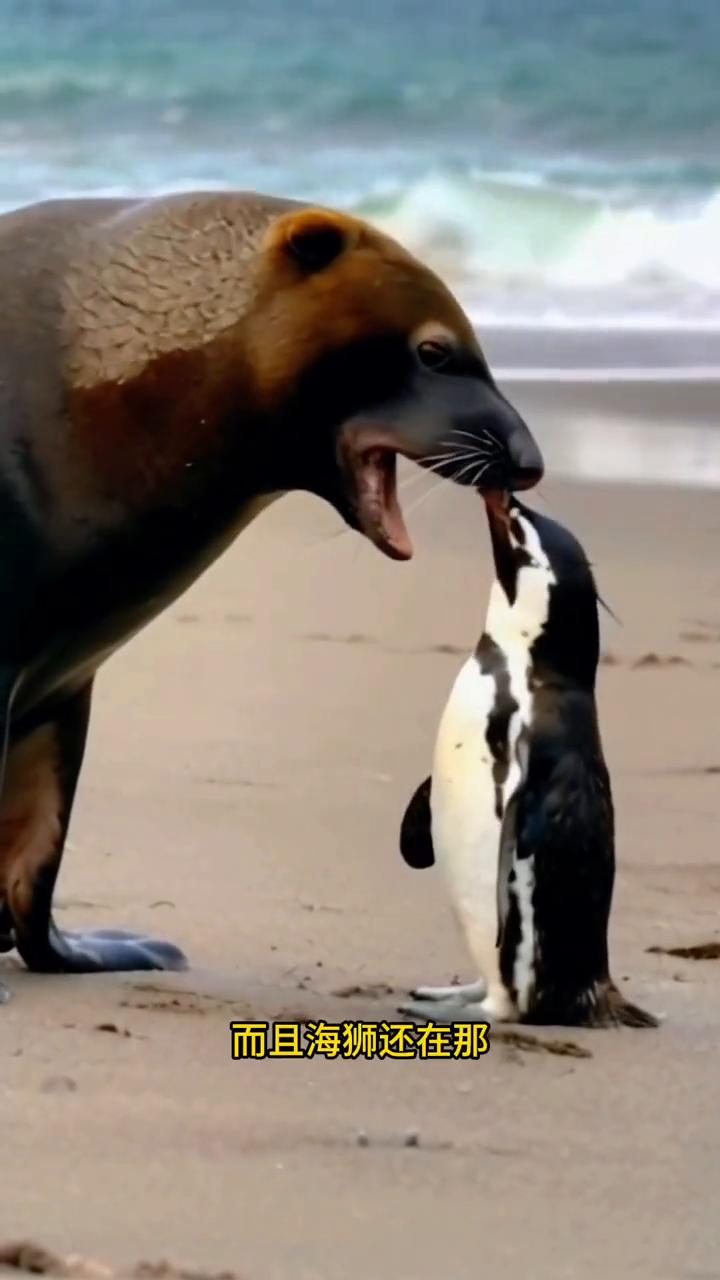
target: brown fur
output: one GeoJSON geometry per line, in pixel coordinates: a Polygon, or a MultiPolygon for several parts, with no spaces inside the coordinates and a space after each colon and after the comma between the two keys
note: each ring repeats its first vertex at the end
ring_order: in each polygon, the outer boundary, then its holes
{"type": "Polygon", "coordinates": [[[184,967],[182,952],[164,940],[104,931],[63,934],[52,920],[52,898],[84,751],[93,675],[104,660],[194,582],[263,506],[283,492],[303,489],[332,504],[343,520],[396,560],[413,554],[394,493],[394,460],[398,452],[422,463],[438,447],[452,453],[451,437],[472,427],[479,443],[492,438],[494,463],[503,483],[526,487],[541,475],[542,461],[526,425],[494,384],[463,311],[438,279],[398,245],[356,218],[259,195],[194,193],[151,200],[58,201],[0,216],[0,513],[5,552],[0,565],[0,693],[9,753],[0,809],[0,950],[13,940],[25,963],[36,970],[76,972],[184,967]]]}
{"type": "Polygon", "coordinates": [[[112,514],[114,502],[143,504],[215,448],[218,426],[230,405],[246,413],[272,412],[284,403],[300,373],[328,351],[379,331],[408,334],[427,326],[450,332],[473,350],[478,344],[466,317],[440,279],[393,241],[358,218],[255,195],[199,193],[141,201],[70,201],[38,206],[4,218],[0,224],[0,266],[4,287],[0,348],[10,353],[20,376],[11,393],[35,422],[45,418],[49,430],[36,433],[39,465],[63,479],[54,486],[51,503],[69,515],[80,498],[89,515],[112,514]],[[287,250],[292,237],[315,225],[340,229],[346,248],[325,271],[307,274],[287,250]],[[36,274],[32,315],[27,312],[27,270],[36,274]],[[65,420],[70,430],[58,431],[52,424],[65,420]]]}
{"type": "Polygon", "coordinates": [[[61,835],[61,813],[63,802],[58,782],[58,759],[55,724],[47,724],[10,749],[8,754],[0,804],[0,902],[6,902],[16,917],[25,917],[30,910],[34,886],[39,870],[55,858],[61,835]]]}

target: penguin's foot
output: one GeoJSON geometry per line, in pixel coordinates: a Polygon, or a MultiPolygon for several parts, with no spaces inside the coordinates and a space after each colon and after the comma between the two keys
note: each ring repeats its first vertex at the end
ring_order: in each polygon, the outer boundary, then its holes
{"type": "Polygon", "coordinates": [[[609,1025],[624,1026],[640,1029],[658,1028],[663,1019],[656,1016],[626,1000],[612,983],[604,1000],[600,1002],[601,1008],[601,1024],[609,1025]]]}
{"type": "Polygon", "coordinates": [[[399,1012],[416,1019],[446,1024],[469,1022],[482,1022],[493,1023],[517,1021],[517,1012],[510,997],[503,987],[494,985],[489,991],[486,983],[481,980],[476,983],[464,986],[445,988],[420,988],[411,993],[412,1001],[400,1007],[399,1012]],[[440,991],[452,993],[439,998],[435,995],[425,996],[424,991],[436,992],[440,991]]]}
{"type": "Polygon", "coordinates": [[[441,987],[419,987],[411,991],[410,995],[414,1001],[427,1001],[431,1002],[452,1001],[459,1001],[463,1003],[471,1003],[480,1001],[487,995],[487,985],[482,979],[474,983],[459,985],[453,985],[441,987]]]}
{"type": "Polygon", "coordinates": [[[399,1007],[398,1012],[413,1019],[446,1025],[477,1022],[490,1023],[492,1020],[483,1001],[451,1000],[417,999],[399,1007]]]}
{"type": "Polygon", "coordinates": [[[182,951],[170,942],[149,936],[117,929],[102,929],[83,931],[61,931],[53,926],[46,946],[40,951],[20,944],[18,948],[29,968],[39,972],[76,973],[165,970],[181,971],[187,969],[188,963],[182,951]]]}

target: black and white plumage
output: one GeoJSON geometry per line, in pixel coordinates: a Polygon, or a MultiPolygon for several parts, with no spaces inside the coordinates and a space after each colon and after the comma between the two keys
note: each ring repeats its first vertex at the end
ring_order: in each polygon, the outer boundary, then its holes
{"type": "Polygon", "coordinates": [[[400,842],[404,859],[414,868],[438,864],[445,876],[453,908],[480,977],[467,987],[420,988],[402,1012],[443,1021],[485,1020],[574,1025],[656,1025],[655,1018],[625,1001],[609,975],[607,936],[615,870],[613,800],[598,725],[594,688],[599,657],[598,597],[593,575],[582,547],[567,529],[504,495],[488,494],[486,500],[496,571],[484,630],[476,650],[460,670],[441,718],[430,777],[416,790],[403,820],[400,842]]]}

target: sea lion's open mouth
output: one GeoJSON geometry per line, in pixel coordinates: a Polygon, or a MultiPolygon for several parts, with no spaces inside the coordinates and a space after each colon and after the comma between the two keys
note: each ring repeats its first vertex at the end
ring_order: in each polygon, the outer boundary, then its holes
{"type": "Polygon", "coordinates": [[[397,456],[402,450],[384,433],[366,430],[355,433],[344,442],[343,462],[350,489],[348,496],[358,528],[378,549],[393,560],[407,560],[412,557],[413,548],[398,499],[397,486],[397,456]]]}
{"type": "Polygon", "coordinates": [[[362,531],[378,548],[393,559],[404,560],[411,558],[413,549],[398,498],[397,489],[397,453],[387,448],[375,448],[366,451],[359,456],[355,468],[355,476],[357,495],[357,512],[362,531]]]}

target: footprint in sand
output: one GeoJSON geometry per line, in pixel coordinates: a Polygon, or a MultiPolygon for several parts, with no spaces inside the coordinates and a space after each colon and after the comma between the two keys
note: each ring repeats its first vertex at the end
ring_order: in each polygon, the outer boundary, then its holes
{"type": "Polygon", "coordinates": [[[373,637],[365,635],[361,633],[351,633],[347,635],[334,636],[328,633],[306,633],[301,638],[308,641],[326,643],[345,644],[352,645],[371,644],[376,644],[377,640],[373,637]]]}
{"type": "Polygon", "coordinates": [[[694,665],[689,660],[679,655],[672,655],[664,656],[651,652],[640,657],[632,664],[635,669],[644,668],[673,667],[682,666],[689,666],[694,665]]]}
{"type": "Polygon", "coordinates": [[[661,954],[679,958],[695,960],[715,960],[720,959],[720,941],[711,941],[706,943],[668,948],[660,946],[647,947],[647,952],[651,954],[661,954]]]}

